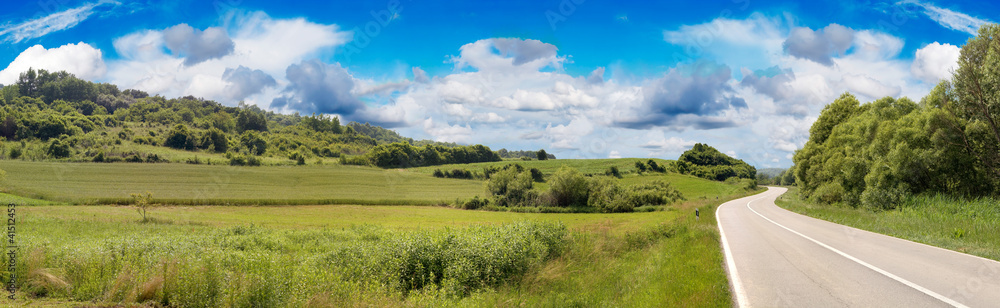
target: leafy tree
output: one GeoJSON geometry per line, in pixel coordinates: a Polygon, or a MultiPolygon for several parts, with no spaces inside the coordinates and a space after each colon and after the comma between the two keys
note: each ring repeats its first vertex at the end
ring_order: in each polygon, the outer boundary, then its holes
{"type": "Polygon", "coordinates": [[[533,186],[533,182],[530,174],[518,168],[507,168],[492,175],[486,184],[486,188],[497,201],[498,205],[503,206],[513,206],[524,205],[527,201],[532,199],[531,190],[533,186]]]}
{"type": "Polygon", "coordinates": [[[65,158],[70,156],[70,148],[69,144],[63,142],[59,139],[53,138],[47,148],[46,151],[47,154],[54,158],[65,158]]]}
{"type": "Polygon", "coordinates": [[[638,173],[642,173],[646,171],[647,169],[647,165],[641,161],[636,161],[635,164],[636,170],[637,168],[638,173]]]}
{"type": "Polygon", "coordinates": [[[587,179],[580,172],[573,168],[564,165],[551,176],[549,183],[551,192],[556,201],[557,205],[562,207],[573,206],[580,206],[587,204],[588,192],[588,186],[587,179]]]}
{"type": "Polygon", "coordinates": [[[261,155],[266,152],[268,146],[267,141],[262,138],[260,133],[255,131],[249,130],[244,132],[240,137],[240,142],[245,149],[250,153],[254,155],[261,155]]]}
{"type": "Polygon", "coordinates": [[[543,149],[542,149],[538,151],[536,156],[538,160],[547,160],[548,158],[548,156],[545,150],[543,149]]]}
{"type": "Polygon", "coordinates": [[[617,181],[606,177],[598,177],[589,182],[589,197],[586,204],[607,213],[622,212],[631,212],[634,208],[634,204],[628,199],[626,190],[619,185],[617,181]]]}
{"type": "Polygon", "coordinates": [[[253,107],[245,107],[240,110],[236,120],[236,126],[239,132],[243,132],[251,130],[263,132],[268,130],[267,121],[263,113],[259,108],[253,107]]]}
{"type": "MultiPolygon", "coordinates": [[[[983,165],[992,172],[995,180],[1000,180],[1000,24],[986,24],[980,27],[978,35],[968,40],[961,50],[957,68],[953,77],[953,92],[943,96],[950,99],[945,102],[949,110],[967,122],[965,126],[962,145],[970,152],[974,154],[983,165]]],[[[944,88],[950,88],[948,83],[944,83],[944,88]]],[[[954,129],[960,125],[953,125],[954,129]]]]}
{"type": "Polygon", "coordinates": [[[678,160],[678,169],[681,173],[685,173],[712,180],[723,181],[731,177],[736,177],[746,179],[756,179],[756,168],[741,160],[730,157],[714,148],[705,144],[697,143],[693,148],[683,153],[678,160]]]}
{"type": "Polygon", "coordinates": [[[223,131],[217,128],[213,127],[204,135],[202,142],[202,146],[215,152],[219,153],[223,153],[228,151],[229,147],[229,141],[227,137],[223,131]]]}
{"type": "Polygon", "coordinates": [[[141,222],[149,222],[149,219],[147,215],[147,211],[159,205],[152,203],[152,197],[151,193],[147,191],[145,194],[137,193],[130,194],[132,201],[132,205],[141,216],[142,218],[141,222]]]}
{"type": "Polygon", "coordinates": [[[195,139],[192,134],[184,124],[177,124],[169,131],[164,141],[164,145],[176,149],[193,150],[195,146],[195,139]]]}

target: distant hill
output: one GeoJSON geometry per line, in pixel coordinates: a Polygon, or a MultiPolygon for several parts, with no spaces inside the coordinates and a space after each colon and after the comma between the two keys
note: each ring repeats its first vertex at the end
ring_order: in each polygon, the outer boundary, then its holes
{"type": "Polygon", "coordinates": [[[782,174],[788,168],[765,168],[761,169],[758,169],[757,172],[759,174],[763,174],[768,176],[769,177],[776,177],[782,174]]]}
{"type": "Polygon", "coordinates": [[[379,166],[419,166],[439,164],[496,161],[502,160],[495,152],[482,145],[462,146],[456,144],[406,138],[391,130],[369,124],[352,123],[341,125],[340,118],[326,115],[286,115],[263,110],[253,105],[226,106],[214,101],[189,96],[170,99],[135,90],[121,90],[114,84],[88,82],[68,73],[29,69],[21,74],[16,84],[0,87],[0,136],[8,142],[0,142],[0,157],[7,159],[48,160],[83,162],[121,162],[150,163],[175,162],[241,165],[322,163],[324,158],[357,164],[379,166]]]}

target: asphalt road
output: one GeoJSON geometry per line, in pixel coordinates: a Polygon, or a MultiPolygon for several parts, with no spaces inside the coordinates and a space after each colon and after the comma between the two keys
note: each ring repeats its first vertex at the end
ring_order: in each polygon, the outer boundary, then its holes
{"type": "Polygon", "coordinates": [[[793,213],[775,206],[774,200],[787,189],[773,187],[764,193],[728,202],[718,208],[716,214],[720,229],[730,282],[737,306],[744,307],[1000,307],[1000,262],[857,229],[793,213]]]}

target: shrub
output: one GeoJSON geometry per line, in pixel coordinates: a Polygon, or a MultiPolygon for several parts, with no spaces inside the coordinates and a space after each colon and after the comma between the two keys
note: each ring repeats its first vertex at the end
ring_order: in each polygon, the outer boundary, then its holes
{"type": "Polygon", "coordinates": [[[532,168],[528,171],[530,171],[533,181],[538,182],[544,182],[544,178],[543,174],[539,169],[535,168],[532,168]]]}
{"type": "Polygon", "coordinates": [[[488,199],[481,199],[477,196],[473,197],[473,198],[461,203],[461,208],[468,210],[475,210],[487,206],[489,203],[488,199]]]}
{"type": "Polygon", "coordinates": [[[590,183],[590,195],[587,202],[588,206],[594,207],[605,213],[626,212],[631,212],[635,207],[626,196],[626,191],[613,179],[605,177],[596,177],[590,183]]]}
{"type": "Polygon", "coordinates": [[[610,176],[612,176],[618,178],[622,178],[622,176],[619,170],[616,166],[611,166],[605,171],[605,175],[610,176]]]}
{"type": "Polygon", "coordinates": [[[647,162],[650,170],[661,173],[665,173],[666,171],[666,167],[658,164],[657,162],[651,159],[647,162]]]}
{"type": "Polygon", "coordinates": [[[641,173],[647,171],[647,165],[644,163],[640,161],[636,161],[635,164],[635,166],[639,173],[641,173]]]}
{"type": "Polygon", "coordinates": [[[135,163],[139,163],[143,162],[143,159],[137,154],[132,154],[132,155],[127,157],[125,160],[127,162],[135,163]]]}
{"type": "Polygon", "coordinates": [[[267,150],[268,144],[261,136],[258,132],[251,130],[246,130],[240,137],[240,142],[247,151],[254,155],[262,155],[267,150]]]}
{"type": "Polygon", "coordinates": [[[650,183],[640,184],[629,187],[627,199],[632,206],[636,207],[654,205],[665,205],[673,203],[680,200],[685,200],[681,192],[666,182],[658,179],[650,183]]]}
{"type": "Polygon", "coordinates": [[[97,163],[104,162],[105,162],[105,155],[103,151],[101,152],[100,152],[91,160],[94,162],[99,162],[97,163]]]}
{"type": "Polygon", "coordinates": [[[433,173],[433,176],[439,178],[444,178],[445,176],[441,169],[435,169],[433,173]]]}
{"type": "Polygon", "coordinates": [[[498,206],[513,206],[520,205],[532,199],[531,191],[533,184],[530,174],[517,170],[520,168],[507,168],[492,175],[490,179],[486,183],[487,190],[496,198],[498,206]]]}
{"type": "Polygon", "coordinates": [[[217,153],[222,153],[227,152],[229,147],[229,143],[228,139],[223,131],[217,128],[213,127],[206,133],[202,141],[202,145],[204,148],[209,149],[217,153]]]}
{"type": "Polygon", "coordinates": [[[549,180],[551,193],[556,200],[557,205],[562,207],[571,206],[579,206],[587,204],[588,194],[588,186],[587,179],[580,173],[576,169],[563,165],[560,169],[555,172],[549,180]]]}
{"type": "Polygon", "coordinates": [[[52,140],[46,150],[47,154],[54,158],[65,158],[70,156],[70,148],[68,144],[63,142],[58,139],[52,139],[52,140]]]}
{"type": "Polygon", "coordinates": [[[8,157],[11,159],[15,159],[19,158],[22,154],[22,149],[19,147],[13,147],[9,150],[8,157]]]}
{"type": "Polygon", "coordinates": [[[195,139],[192,134],[184,124],[177,124],[169,131],[163,145],[177,149],[192,150],[195,146],[195,139]]]}

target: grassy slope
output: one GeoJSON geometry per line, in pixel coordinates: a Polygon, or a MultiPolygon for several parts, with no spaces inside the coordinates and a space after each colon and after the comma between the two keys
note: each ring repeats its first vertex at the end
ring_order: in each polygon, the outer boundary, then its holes
{"type": "Polygon", "coordinates": [[[967,202],[929,197],[913,197],[910,202],[893,211],[875,212],[843,206],[827,206],[812,204],[799,198],[798,189],[793,187],[778,199],[776,204],[786,209],[805,215],[857,228],[966,253],[1000,261],[1000,204],[994,200],[983,200],[967,202]]]}
{"type": "MultiPolygon", "coordinates": [[[[569,305],[651,307],[674,306],[730,306],[726,275],[721,266],[722,258],[712,208],[730,197],[722,196],[718,202],[712,198],[693,200],[673,206],[673,210],[647,213],[612,214],[543,214],[467,211],[438,207],[285,206],[280,207],[169,207],[156,209],[151,214],[160,223],[140,224],[136,213],[127,207],[101,206],[80,207],[68,206],[25,206],[18,209],[20,240],[47,244],[49,253],[57,253],[63,247],[90,247],[114,238],[140,238],[153,234],[165,240],[182,240],[190,236],[206,236],[236,225],[257,224],[269,229],[303,229],[301,231],[348,228],[355,225],[372,225],[397,229],[442,229],[465,225],[498,224],[524,220],[559,221],[570,227],[569,248],[563,255],[528,273],[517,283],[479,291],[467,297],[458,299],[439,296],[433,292],[412,293],[404,298],[361,291],[350,296],[352,304],[384,306],[511,306],[520,304],[530,306],[564,306],[569,305]],[[698,206],[705,215],[697,222],[689,214],[698,206]]],[[[91,303],[45,298],[30,302],[35,304],[72,306],[91,303]]],[[[710,190],[685,191],[694,195],[708,194],[710,190]]],[[[292,244],[287,254],[302,254],[292,244]]],[[[719,186],[729,186],[718,182],[709,182],[719,186]]],[[[22,298],[21,304],[31,300],[22,298]]]]}
{"type": "MultiPolygon", "coordinates": [[[[165,164],[36,162],[15,160],[0,160],[0,168],[8,172],[2,188],[8,193],[48,200],[76,203],[105,203],[113,201],[107,199],[127,199],[131,193],[151,192],[159,202],[175,204],[366,204],[441,204],[485,194],[481,180],[437,179],[429,175],[437,168],[479,170],[488,165],[504,165],[512,162],[504,162],[386,170],[366,167],[331,165],[240,167],[213,165],[165,164]]],[[[658,179],[663,179],[680,189],[689,200],[732,194],[737,188],[702,179],[673,173],[648,173],[641,175],[631,173],[622,178],[623,184],[633,184],[658,179]]],[[[584,173],[603,173],[609,166],[618,166],[624,173],[634,169],[635,159],[584,160],[515,161],[529,168],[539,168],[548,176],[564,164],[579,169],[584,173]]]]}
{"type": "Polygon", "coordinates": [[[16,194],[51,200],[82,202],[97,198],[127,198],[130,193],[151,192],[156,199],[194,199],[283,200],[287,203],[314,204],[321,199],[338,199],[345,202],[321,202],[326,203],[364,203],[382,200],[391,200],[396,204],[429,204],[470,197],[484,193],[479,181],[434,178],[426,175],[394,170],[385,170],[363,167],[333,165],[240,167],[178,164],[82,163],[33,162],[3,160],[0,164],[0,169],[8,171],[3,189],[16,194]]]}

